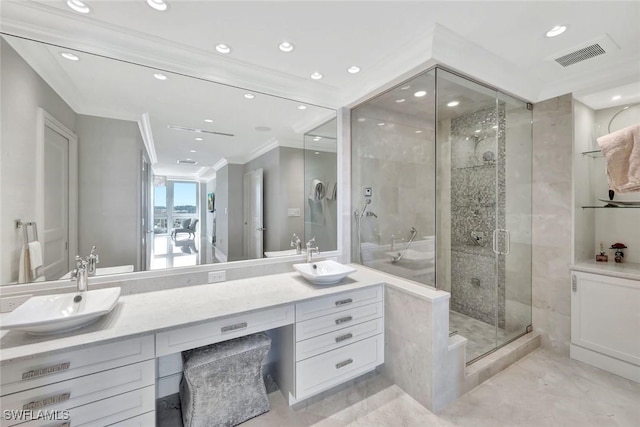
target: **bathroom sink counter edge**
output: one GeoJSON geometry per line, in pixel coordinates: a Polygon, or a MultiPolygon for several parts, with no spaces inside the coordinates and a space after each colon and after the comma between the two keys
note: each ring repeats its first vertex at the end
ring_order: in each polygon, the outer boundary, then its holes
{"type": "Polygon", "coordinates": [[[449,299],[449,293],[420,285],[388,274],[378,272],[356,264],[347,264],[357,270],[338,285],[318,286],[310,284],[296,272],[279,274],[137,294],[122,296],[112,312],[93,324],[73,332],[43,337],[30,335],[15,331],[2,331],[0,338],[0,365],[21,359],[49,354],[72,349],[78,349],[100,343],[107,343],[170,330],[245,313],[297,303],[319,297],[381,284],[398,288],[426,300],[449,299]]]}

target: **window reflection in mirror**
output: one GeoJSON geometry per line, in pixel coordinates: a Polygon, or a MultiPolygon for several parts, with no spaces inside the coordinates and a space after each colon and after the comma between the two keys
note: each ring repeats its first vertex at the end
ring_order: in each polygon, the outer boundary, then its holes
{"type": "Polygon", "coordinates": [[[318,179],[329,189],[336,181],[335,110],[297,102],[44,43],[3,34],[1,42],[2,106],[2,228],[0,284],[17,283],[26,240],[22,231],[15,228],[14,219],[37,223],[45,280],[57,280],[73,268],[75,255],[87,256],[94,244],[100,257],[97,274],[167,268],[250,259],[289,254],[293,232],[306,241],[314,235],[321,251],[336,249],[336,202],[327,191],[322,199],[309,199],[311,181],[318,179]],[[63,186],[51,184],[60,176],[69,176],[69,183],[63,186]],[[80,60],[71,62],[60,55],[72,51],[80,60]],[[214,209],[209,209],[208,197],[215,197],[214,209]]]}

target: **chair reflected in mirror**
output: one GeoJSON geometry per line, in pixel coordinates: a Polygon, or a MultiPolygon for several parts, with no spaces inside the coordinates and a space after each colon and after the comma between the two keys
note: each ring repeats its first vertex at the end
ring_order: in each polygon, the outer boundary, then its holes
{"type": "Polygon", "coordinates": [[[177,240],[174,242],[174,246],[178,248],[185,254],[191,255],[192,254],[197,254],[199,253],[196,247],[196,243],[194,239],[184,239],[182,240],[177,240]]]}
{"type": "Polygon", "coordinates": [[[183,220],[181,228],[174,228],[171,233],[171,238],[176,239],[179,233],[189,233],[189,239],[195,238],[196,231],[196,227],[199,220],[194,218],[190,218],[192,219],[187,219],[183,220]]]}

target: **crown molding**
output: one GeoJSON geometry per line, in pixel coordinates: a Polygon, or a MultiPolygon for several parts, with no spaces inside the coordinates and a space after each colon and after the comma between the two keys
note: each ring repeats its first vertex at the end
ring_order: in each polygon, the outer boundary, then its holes
{"type": "Polygon", "coordinates": [[[274,137],[269,138],[266,142],[250,152],[249,154],[241,159],[241,163],[247,163],[259,157],[276,148],[280,145],[278,140],[274,137]]]}
{"type": "Polygon", "coordinates": [[[228,165],[229,163],[228,159],[223,157],[219,161],[215,163],[212,167],[216,172],[223,168],[223,167],[228,165]]]}
{"type": "Polygon", "coordinates": [[[139,127],[143,141],[145,147],[151,164],[154,165],[158,162],[157,154],[156,150],[149,117],[149,113],[145,112],[138,121],[139,127]]]}
{"type": "Polygon", "coordinates": [[[202,167],[198,173],[197,174],[198,179],[202,182],[208,182],[215,178],[217,174],[216,170],[212,167],[202,167]]]}

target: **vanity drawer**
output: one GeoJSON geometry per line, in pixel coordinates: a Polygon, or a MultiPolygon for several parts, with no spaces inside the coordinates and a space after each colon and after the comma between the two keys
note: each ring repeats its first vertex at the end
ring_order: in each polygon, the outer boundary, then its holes
{"type": "Polygon", "coordinates": [[[293,305],[285,306],[262,310],[212,321],[156,334],[156,356],[159,357],[235,338],[253,333],[275,328],[294,323],[294,310],[293,305]]]}
{"type": "Polygon", "coordinates": [[[336,312],[320,317],[296,323],[296,329],[295,333],[297,342],[341,329],[346,327],[378,318],[383,317],[384,307],[382,301],[374,304],[370,304],[354,308],[343,309],[342,311],[336,312]]]}
{"type": "Polygon", "coordinates": [[[145,427],[154,426],[156,423],[156,415],[155,411],[153,412],[148,412],[144,414],[119,422],[110,425],[110,427],[145,427]]]}
{"type": "Polygon", "coordinates": [[[21,424],[20,427],[103,427],[112,425],[127,426],[134,426],[138,425],[151,426],[155,424],[155,416],[146,415],[155,411],[155,394],[153,385],[144,388],[118,395],[96,402],[70,409],[68,413],[70,419],[66,420],[60,419],[56,421],[37,420],[21,424]],[[136,417],[145,420],[150,420],[150,423],[143,424],[137,423],[136,417]],[[131,419],[132,423],[128,424],[131,419]]]}
{"type": "Polygon", "coordinates": [[[352,344],[359,341],[384,332],[384,318],[377,318],[377,319],[369,321],[338,330],[296,343],[296,361],[300,361],[319,354],[352,344]]]}
{"type": "MultiPolygon", "coordinates": [[[[4,396],[2,400],[3,410],[31,410],[36,411],[41,410],[62,411],[77,407],[147,386],[153,386],[155,382],[155,360],[149,360],[143,362],[80,377],[4,396]]],[[[2,427],[14,424],[3,418],[1,423],[2,427]]]]}
{"type": "Polygon", "coordinates": [[[65,351],[51,355],[38,356],[24,360],[20,360],[3,364],[0,368],[0,375],[2,383],[2,395],[14,393],[48,384],[82,376],[146,360],[154,359],[154,339],[152,335],[105,344],[102,344],[76,350],[65,351]]]}
{"type": "Polygon", "coordinates": [[[296,321],[302,321],[330,314],[349,308],[375,303],[383,300],[383,285],[379,285],[370,287],[331,295],[296,304],[296,321]]]}
{"type": "Polygon", "coordinates": [[[296,399],[300,400],[339,384],[371,370],[384,362],[384,335],[380,334],[364,340],[296,363],[296,399]]]}

